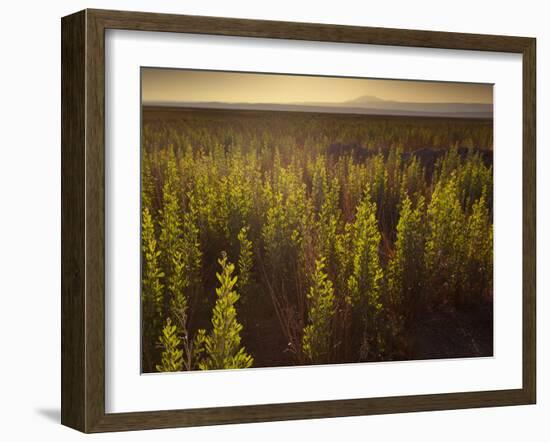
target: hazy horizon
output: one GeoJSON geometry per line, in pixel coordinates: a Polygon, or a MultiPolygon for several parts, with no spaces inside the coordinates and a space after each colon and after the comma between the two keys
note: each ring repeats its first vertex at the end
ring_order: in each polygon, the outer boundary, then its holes
{"type": "Polygon", "coordinates": [[[294,105],[347,105],[351,106],[380,105],[391,103],[402,104],[412,103],[419,104],[470,104],[493,105],[493,86],[489,84],[374,79],[250,73],[153,68],[142,68],[142,104],[215,103],[294,105]]]}

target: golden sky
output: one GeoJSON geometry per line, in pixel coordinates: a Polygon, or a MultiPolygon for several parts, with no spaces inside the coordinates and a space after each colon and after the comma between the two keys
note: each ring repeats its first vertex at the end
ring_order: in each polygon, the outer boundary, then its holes
{"type": "Polygon", "coordinates": [[[142,99],[144,103],[212,102],[241,103],[341,103],[367,96],[390,101],[425,103],[493,103],[493,85],[486,84],[391,80],[270,74],[242,73],[174,69],[142,68],[142,99]]]}

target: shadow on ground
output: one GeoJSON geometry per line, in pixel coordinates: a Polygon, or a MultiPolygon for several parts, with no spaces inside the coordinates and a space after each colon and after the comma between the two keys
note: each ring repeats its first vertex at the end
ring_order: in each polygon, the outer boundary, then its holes
{"type": "Polygon", "coordinates": [[[56,423],[60,423],[60,409],[58,408],[39,408],[35,410],[36,414],[37,414],[50,421],[56,423]]]}

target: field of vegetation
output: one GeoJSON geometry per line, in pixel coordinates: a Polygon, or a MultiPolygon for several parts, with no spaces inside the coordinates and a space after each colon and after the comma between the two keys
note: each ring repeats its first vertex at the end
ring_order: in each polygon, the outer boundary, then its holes
{"type": "Polygon", "coordinates": [[[492,120],[484,120],[293,113],[285,112],[144,108],[142,138],[142,372],[175,371],[463,357],[491,356],[493,352],[493,225],[492,120]]]}

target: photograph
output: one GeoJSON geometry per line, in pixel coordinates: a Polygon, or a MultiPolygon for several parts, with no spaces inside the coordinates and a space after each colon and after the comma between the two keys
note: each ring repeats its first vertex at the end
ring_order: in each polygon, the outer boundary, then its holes
{"type": "Polygon", "coordinates": [[[493,357],[493,84],[483,84],[175,69],[141,67],[141,360],[142,373],[485,357],[493,357]]]}

